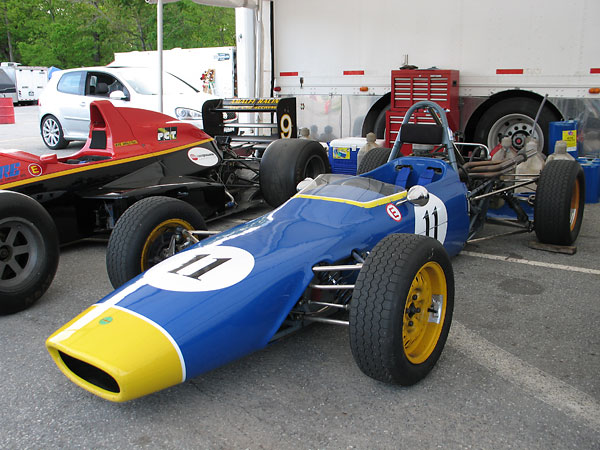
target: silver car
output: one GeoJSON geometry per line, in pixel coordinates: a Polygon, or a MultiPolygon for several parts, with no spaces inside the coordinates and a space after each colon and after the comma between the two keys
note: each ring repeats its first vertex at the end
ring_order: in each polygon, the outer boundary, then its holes
{"type": "MultiPolygon", "coordinates": [[[[65,148],[70,141],[86,140],[89,133],[90,111],[90,103],[95,100],[105,99],[120,107],[131,107],[159,111],[158,90],[159,92],[157,71],[150,68],[116,67],[90,67],[55,72],[39,98],[39,114],[41,134],[45,145],[51,149],[65,148]]],[[[171,74],[163,73],[163,112],[180,120],[188,120],[198,127],[202,127],[201,111],[204,101],[216,97],[199,91],[187,83],[171,74]]]]}

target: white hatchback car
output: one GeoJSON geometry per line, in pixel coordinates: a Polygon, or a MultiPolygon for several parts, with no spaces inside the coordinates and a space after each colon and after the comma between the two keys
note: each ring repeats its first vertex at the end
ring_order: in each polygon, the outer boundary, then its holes
{"type": "MultiPolygon", "coordinates": [[[[108,99],[117,107],[131,107],[159,111],[158,92],[158,78],[156,70],[150,68],[118,67],[91,67],[87,68],[72,69],[55,72],[39,98],[39,114],[41,134],[44,142],[51,150],[65,148],[70,141],[87,139],[89,133],[90,113],[90,103],[95,100],[108,99]]],[[[203,102],[216,97],[199,91],[187,83],[173,75],[165,72],[163,78],[163,112],[180,120],[188,120],[198,127],[202,127],[201,113],[203,102]]]]}

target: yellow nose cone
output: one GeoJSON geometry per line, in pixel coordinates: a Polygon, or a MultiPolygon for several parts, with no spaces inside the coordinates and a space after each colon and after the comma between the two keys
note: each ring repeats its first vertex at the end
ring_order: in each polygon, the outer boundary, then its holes
{"type": "Polygon", "coordinates": [[[73,382],[83,388],[107,400],[118,402],[134,399],[182,382],[185,378],[185,366],[180,350],[172,338],[162,327],[142,316],[128,310],[117,307],[99,304],[91,307],[51,335],[46,342],[47,349],[61,371],[73,382]]]}

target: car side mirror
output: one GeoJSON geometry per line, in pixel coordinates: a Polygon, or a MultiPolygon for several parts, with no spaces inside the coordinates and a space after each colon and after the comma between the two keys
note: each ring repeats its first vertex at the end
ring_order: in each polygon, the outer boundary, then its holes
{"type": "Polygon", "coordinates": [[[129,101],[129,97],[122,91],[121,90],[118,90],[111,92],[109,96],[112,99],[118,100],[122,100],[129,101]]]}
{"type": "Polygon", "coordinates": [[[299,192],[306,188],[307,187],[314,181],[312,178],[308,177],[303,180],[299,182],[296,188],[296,191],[299,192]]]}
{"type": "Polygon", "coordinates": [[[424,206],[428,203],[429,199],[429,193],[427,189],[423,186],[419,185],[414,185],[408,190],[407,197],[408,202],[414,205],[419,206],[424,206]]]}

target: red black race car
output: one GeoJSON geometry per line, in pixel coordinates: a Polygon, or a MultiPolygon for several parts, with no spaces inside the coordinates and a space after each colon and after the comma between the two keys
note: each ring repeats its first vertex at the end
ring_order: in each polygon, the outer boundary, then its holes
{"type": "MultiPolygon", "coordinates": [[[[155,112],[131,108],[115,108],[109,101],[97,101],[90,105],[90,133],[84,148],[70,156],[59,158],[54,154],[39,156],[20,151],[0,152],[0,314],[6,314],[22,310],[38,299],[50,285],[58,265],[59,245],[113,230],[116,226],[121,228],[120,238],[108,244],[123,249],[109,267],[111,282],[120,284],[147,269],[176,250],[183,230],[206,230],[205,222],[267,201],[276,206],[294,194],[297,183],[307,177],[313,177],[330,169],[323,146],[313,141],[260,139],[233,146],[231,136],[215,139],[196,127],[155,112]]],[[[278,115],[283,106],[295,110],[292,99],[264,99],[260,110],[265,112],[265,103],[278,115]]],[[[206,116],[218,117],[237,108],[220,100],[211,104],[212,110],[204,112],[206,116]]],[[[244,102],[244,112],[256,103],[260,100],[244,102]]],[[[295,117],[288,113],[286,120],[295,117]]]]}

